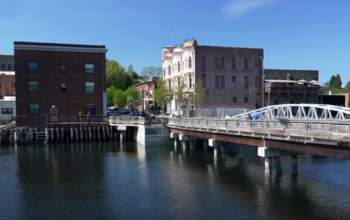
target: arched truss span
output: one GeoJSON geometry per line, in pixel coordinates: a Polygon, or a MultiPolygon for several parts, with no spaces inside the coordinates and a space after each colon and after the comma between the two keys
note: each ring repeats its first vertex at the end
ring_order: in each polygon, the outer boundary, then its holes
{"type": "Polygon", "coordinates": [[[350,120],[350,108],[336,106],[323,104],[283,104],[281,105],[277,105],[269,106],[251,111],[237,115],[232,117],[232,119],[245,119],[254,114],[258,113],[260,119],[277,119],[282,118],[298,120],[333,120],[331,119],[340,120],[350,120]]]}

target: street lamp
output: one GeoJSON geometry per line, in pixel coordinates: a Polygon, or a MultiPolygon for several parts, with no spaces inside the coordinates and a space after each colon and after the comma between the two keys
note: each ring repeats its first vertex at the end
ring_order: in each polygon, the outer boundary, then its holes
{"type": "Polygon", "coordinates": [[[265,107],[264,100],[265,91],[264,88],[265,90],[264,81],[265,76],[264,73],[264,60],[262,56],[260,54],[259,58],[261,59],[262,63],[262,68],[261,83],[261,107],[265,107]]]}
{"type": "Polygon", "coordinates": [[[287,73],[287,86],[288,84],[287,91],[287,105],[289,102],[289,88],[290,90],[289,83],[289,73],[287,73]]]}

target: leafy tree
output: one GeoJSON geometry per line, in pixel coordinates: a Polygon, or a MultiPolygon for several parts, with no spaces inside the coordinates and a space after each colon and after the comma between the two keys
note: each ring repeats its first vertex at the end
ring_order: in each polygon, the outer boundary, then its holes
{"type": "Polygon", "coordinates": [[[194,92],[191,92],[190,94],[190,98],[194,104],[194,106],[198,108],[201,107],[206,104],[207,100],[206,90],[207,90],[204,86],[202,80],[197,80],[194,86],[194,92]]]}
{"type": "Polygon", "coordinates": [[[125,92],[124,92],[120,89],[115,89],[114,94],[113,102],[114,102],[116,106],[121,107],[125,106],[127,102],[127,98],[125,92]]]}
{"type": "Polygon", "coordinates": [[[345,88],[349,93],[350,91],[350,79],[345,86],[345,88]]]}
{"type": "Polygon", "coordinates": [[[163,73],[162,75],[162,67],[148,66],[150,67],[144,67],[141,72],[141,75],[145,77],[160,77],[158,78],[162,77],[163,73]]]}
{"type": "Polygon", "coordinates": [[[335,77],[336,76],[332,75],[330,80],[329,81],[329,87],[332,88],[333,88],[334,83],[335,79],[335,77]]]}
{"type": "Polygon", "coordinates": [[[338,73],[335,77],[335,79],[333,83],[333,87],[331,88],[341,88],[342,84],[342,82],[341,78],[339,74],[338,73]]]}
{"type": "Polygon", "coordinates": [[[116,86],[115,85],[117,81],[118,74],[121,74],[125,73],[125,68],[118,63],[118,62],[114,60],[110,60],[106,59],[106,75],[107,87],[114,86],[116,86]]]}
{"type": "Polygon", "coordinates": [[[120,73],[117,75],[117,79],[116,84],[115,83],[117,89],[120,89],[124,91],[130,86],[132,85],[132,80],[131,75],[130,77],[127,73],[123,72],[125,73],[120,73]]]}
{"type": "Polygon", "coordinates": [[[165,81],[163,79],[159,79],[157,83],[157,87],[155,90],[155,101],[157,106],[162,108],[162,113],[164,108],[166,104],[167,103],[172,101],[173,95],[171,90],[172,89],[167,86],[165,81]]]}
{"type": "Polygon", "coordinates": [[[114,104],[114,100],[115,92],[116,90],[114,86],[110,86],[112,87],[108,87],[107,90],[107,106],[113,106],[114,104]]]}
{"type": "Polygon", "coordinates": [[[133,67],[132,65],[129,65],[126,72],[131,76],[133,72],[134,72],[133,67]]]}
{"type": "Polygon", "coordinates": [[[348,91],[347,89],[337,88],[325,88],[324,92],[323,93],[324,95],[328,95],[330,90],[331,92],[332,90],[332,94],[338,94],[347,93],[348,91]]]}
{"type": "Polygon", "coordinates": [[[178,111],[178,113],[180,113],[180,109],[181,105],[182,102],[184,97],[185,91],[184,91],[186,87],[183,81],[181,80],[179,80],[177,85],[173,92],[174,97],[175,101],[178,111]]]}
{"type": "Polygon", "coordinates": [[[136,108],[141,105],[141,99],[140,92],[134,87],[129,87],[125,92],[126,97],[128,105],[132,105],[133,108],[136,108]]]}

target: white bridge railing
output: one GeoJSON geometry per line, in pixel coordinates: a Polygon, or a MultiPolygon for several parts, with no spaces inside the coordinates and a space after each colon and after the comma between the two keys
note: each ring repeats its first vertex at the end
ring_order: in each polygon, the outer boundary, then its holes
{"type": "Polygon", "coordinates": [[[314,120],[305,121],[301,120],[275,119],[267,120],[256,120],[222,119],[196,119],[171,118],[169,121],[169,127],[181,127],[201,129],[213,129],[231,131],[229,130],[236,131],[250,131],[259,130],[259,132],[266,132],[280,130],[294,132],[322,132],[334,134],[339,134],[350,135],[350,120],[324,120],[320,121],[314,120]]]}

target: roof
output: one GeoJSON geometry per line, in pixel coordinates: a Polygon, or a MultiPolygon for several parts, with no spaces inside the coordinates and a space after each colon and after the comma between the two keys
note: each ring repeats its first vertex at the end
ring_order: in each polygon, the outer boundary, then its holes
{"type": "Polygon", "coordinates": [[[58,43],[37,42],[36,42],[15,41],[14,42],[14,49],[17,50],[26,50],[47,51],[55,51],[76,52],[90,52],[101,53],[105,53],[108,51],[107,50],[105,45],[98,45],[78,44],[58,43]]]}
{"type": "Polygon", "coordinates": [[[38,42],[32,42],[18,41],[14,41],[14,45],[16,46],[17,45],[36,46],[48,46],[65,47],[69,47],[86,48],[99,48],[104,49],[107,47],[104,45],[96,45],[78,44],[74,44],[60,43],[56,43],[38,42]]]}
{"type": "Polygon", "coordinates": [[[265,80],[265,82],[276,83],[298,83],[298,81],[290,80],[265,80]]]}
{"type": "Polygon", "coordinates": [[[264,68],[264,71],[267,71],[265,70],[270,71],[320,71],[318,70],[304,69],[276,69],[268,68],[264,68]]]}

